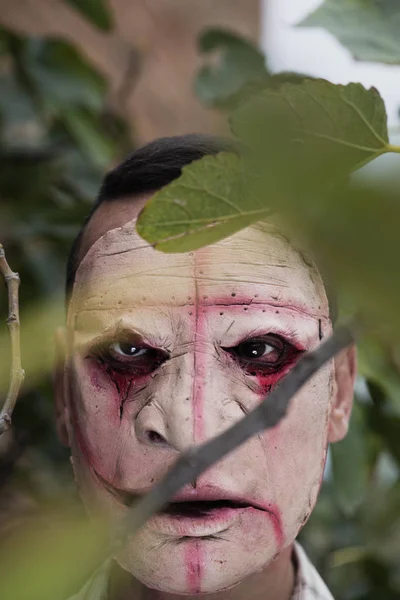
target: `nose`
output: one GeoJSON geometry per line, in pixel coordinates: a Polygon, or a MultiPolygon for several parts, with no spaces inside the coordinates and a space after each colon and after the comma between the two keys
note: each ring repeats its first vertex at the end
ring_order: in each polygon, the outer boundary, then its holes
{"type": "Polygon", "coordinates": [[[135,424],[137,438],[149,448],[182,452],[195,445],[200,444],[214,437],[229,427],[236,421],[243,417],[243,412],[238,404],[231,399],[235,396],[234,383],[219,361],[212,344],[197,344],[196,349],[166,363],[159,377],[154,378],[151,400],[138,414],[135,424]]]}
{"type": "Polygon", "coordinates": [[[150,448],[168,450],[175,452],[182,452],[194,445],[193,416],[193,392],[195,376],[193,353],[191,352],[170,360],[164,364],[159,374],[154,378],[150,392],[151,399],[138,414],[135,421],[135,430],[136,436],[140,442],[150,448]]]}

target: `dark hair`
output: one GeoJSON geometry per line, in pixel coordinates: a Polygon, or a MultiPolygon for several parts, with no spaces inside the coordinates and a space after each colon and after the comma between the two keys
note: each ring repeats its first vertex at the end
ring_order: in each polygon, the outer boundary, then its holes
{"type": "MultiPolygon", "coordinates": [[[[238,147],[233,141],[208,135],[194,134],[180,136],[159,138],[136,150],[115,168],[105,175],[97,198],[73,244],[67,262],[66,291],[67,303],[70,296],[79,264],[78,260],[80,248],[86,227],[95,211],[103,202],[110,202],[126,196],[136,196],[150,192],[155,192],[180,176],[183,167],[207,155],[215,155],[222,151],[239,152],[238,147]]],[[[335,321],[337,312],[335,295],[332,290],[328,279],[321,273],[323,278],[329,303],[332,322],[335,321]]]]}
{"type": "Polygon", "coordinates": [[[87,224],[94,213],[102,203],[116,200],[125,196],[137,196],[142,194],[156,191],[179,177],[184,166],[207,155],[215,155],[222,151],[235,151],[234,143],[229,140],[200,134],[189,134],[181,136],[159,138],[136,150],[132,153],[120,164],[105,175],[97,199],[72,245],[67,262],[66,287],[67,302],[71,293],[77,270],[79,266],[78,258],[80,248],[87,224]]]}

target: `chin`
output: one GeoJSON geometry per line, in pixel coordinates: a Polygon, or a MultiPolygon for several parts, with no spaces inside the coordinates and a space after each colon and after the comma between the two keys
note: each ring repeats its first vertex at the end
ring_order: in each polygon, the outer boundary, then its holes
{"type": "Polygon", "coordinates": [[[262,570],[272,563],[280,550],[277,546],[276,540],[267,526],[262,527],[257,517],[253,523],[247,524],[211,536],[172,538],[168,535],[156,534],[147,524],[135,538],[128,540],[125,546],[115,557],[120,566],[147,587],[166,593],[184,595],[197,595],[216,593],[235,586],[253,574],[262,570]]]}

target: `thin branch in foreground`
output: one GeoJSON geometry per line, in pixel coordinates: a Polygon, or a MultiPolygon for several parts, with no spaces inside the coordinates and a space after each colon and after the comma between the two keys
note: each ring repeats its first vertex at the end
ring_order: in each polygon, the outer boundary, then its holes
{"type": "Polygon", "coordinates": [[[8,295],[8,314],[7,323],[9,330],[11,349],[11,361],[10,380],[8,392],[4,404],[0,413],[0,434],[9,429],[11,425],[11,417],[16,404],[20,389],[24,380],[25,373],[21,365],[20,331],[19,308],[19,290],[20,280],[19,275],[11,270],[6,259],[3,246],[0,243],[0,273],[4,278],[6,284],[8,295]]]}
{"type": "Polygon", "coordinates": [[[262,403],[252,412],[220,435],[201,445],[183,453],[166,476],[135,504],[118,528],[116,535],[116,544],[122,543],[128,535],[133,535],[154,514],[164,507],[182,487],[193,481],[208,468],[256,434],[266,429],[275,427],[286,414],[292,398],[309,379],[327,362],[333,358],[341,351],[354,342],[354,335],[351,327],[338,327],[329,339],[315,350],[304,355],[274,391],[266,397],[262,403]]]}

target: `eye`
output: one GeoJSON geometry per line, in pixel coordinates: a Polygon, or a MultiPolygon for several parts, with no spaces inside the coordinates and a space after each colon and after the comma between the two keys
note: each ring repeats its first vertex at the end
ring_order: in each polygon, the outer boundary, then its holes
{"type": "Polygon", "coordinates": [[[301,352],[301,351],[283,338],[274,334],[269,334],[264,336],[256,337],[245,340],[236,346],[223,349],[236,358],[242,368],[251,374],[260,373],[270,374],[279,372],[282,368],[290,365],[301,352]]]}
{"type": "Polygon", "coordinates": [[[243,359],[251,361],[252,360],[256,360],[270,363],[272,364],[278,362],[284,349],[284,345],[280,344],[280,348],[276,342],[273,344],[265,340],[248,340],[235,347],[235,352],[237,356],[243,359]]]}
{"type": "Polygon", "coordinates": [[[149,374],[159,367],[169,356],[164,350],[147,345],[142,338],[128,332],[123,334],[117,339],[105,341],[98,345],[91,351],[90,355],[95,358],[105,366],[110,368],[119,373],[124,373],[139,376],[149,374]]]}
{"type": "Polygon", "coordinates": [[[109,347],[110,352],[118,356],[127,357],[136,357],[145,355],[149,350],[149,348],[143,347],[138,346],[130,342],[119,341],[111,344],[109,347]]]}

